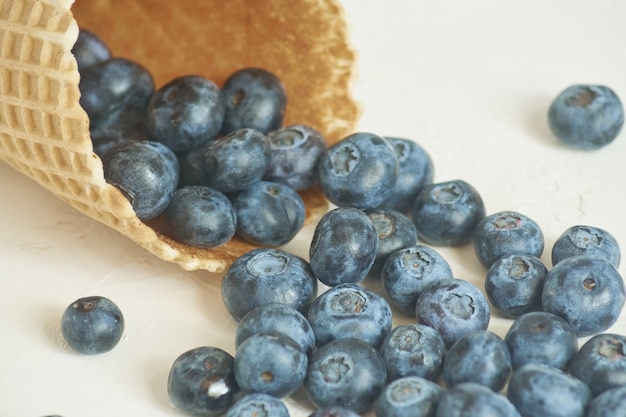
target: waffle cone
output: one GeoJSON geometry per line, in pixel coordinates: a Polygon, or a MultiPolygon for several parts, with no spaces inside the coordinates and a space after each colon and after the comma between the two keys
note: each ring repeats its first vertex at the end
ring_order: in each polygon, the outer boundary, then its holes
{"type": "MultiPolygon", "coordinates": [[[[79,73],[71,49],[77,38],[79,26],[95,32],[105,40],[114,55],[133,59],[150,70],[154,77],[157,88],[175,77],[190,74],[201,74],[220,85],[230,73],[243,67],[253,66],[266,68],[282,78],[289,95],[285,124],[307,124],[321,131],[330,145],[351,131],[358,116],[358,109],[348,90],[353,72],[354,53],[346,40],[346,25],[341,9],[336,0],[214,0],[174,1],[77,0],[0,0],[0,159],[34,180],[79,211],[115,229],[161,259],[178,264],[188,270],[205,269],[212,272],[223,272],[239,255],[255,247],[237,238],[218,248],[200,249],[175,242],[164,234],[158,218],[146,225],[137,218],[128,200],[114,187],[105,182],[101,161],[93,152],[89,131],[89,119],[79,104],[79,73]]],[[[302,193],[307,209],[307,222],[316,221],[329,207],[319,188],[302,193]]]]}

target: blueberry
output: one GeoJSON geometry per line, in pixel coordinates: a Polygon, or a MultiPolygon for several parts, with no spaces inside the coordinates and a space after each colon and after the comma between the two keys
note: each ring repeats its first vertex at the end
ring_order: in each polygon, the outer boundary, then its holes
{"type": "Polygon", "coordinates": [[[90,130],[95,131],[103,126],[122,125],[131,129],[143,123],[146,109],[154,91],[154,81],[150,73],[142,66],[136,62],[125,58],[112,58],[87,68],[82,72],[79,87],[81,93],[80,102],[81,107],[86,111],[90,121],[90,130]]]}
{"type": "Polygon", "coordinates": [[[584,255],[580,255],[563,260],[553,267],[547,275],[542,292],[542,302],[543,310],[560,316],[570,324],[579,337],[589,336],[606,330],[615,323],[621,313],[625,300],[626,293],[622,278],[618,271],[608,260],[584,255]]]}
{"type": "Polygon", "coordinates": [[[229,134],[209,143],[204,149],[202,169],[204,173],[204,184],[223,192],[235,192],[248,187],[261,180],[265,174],[270,161],[270,149],[269,144],[264,134],[257,130],[251,129],[234,130],[229,134]]]}
{"type": "Polygon", "coordinates": [[[244,340],[237,349],[234,360],[234,373],[238,386],[245,392],[259,392],[280,398],[289,395],[298,389],[304,380],[308,365],[308,358],[306,354],[294,340],[279,332],[260,332],[252,335],[244,340]]]}
{"type": "Polygon", "coordinates": [[[315,335],[316,345],[321,346],[333,340],[341,338],[356,338],[378,348],[392,328],[392,313],[388,302],[374,291],[356,284],[342,284],[333,287],[318,296],[311,304],[307,316],[315,335]]]}
{"type": "Polygon", "coordinates": [[[304,315],[292,307],[288,305],[280,303],[269,303],[257,307],[248,312],[241,320],[238,324],[235,337],[235,346],[237,347],[245,340],[252,335],[261,332],[279,332],[291,338],[297,343],[301,350],[308,354],[312,351],[315,346],[315,336],[312,327],[304,315]]]}
{"type": "Polygon", "coordinates": [[[539,258],[543,252],[544,246],[544,237],[541,229],[535,221],[524,215],[513,211],[504,211],[489,215],[481,220],[475,228],[473,240],[475,252],[482,265],[488,268],[500,257],[506,255],[531,255],[539,258]]]}
{"type": "Polygon", "coordinates": [[[395,251],[412,246],[417,245],[417,233],[411,220],[404,214],[395,210],[373,209],[366,212],[367,216],[371,219],[378,236],[378,249],[372,269],[372,272],[380,274],[385,261],[395,251]]]}
{"type": "Polygon", "coordinates": [[[429,244],[436,245],[456,246],[464,244],[472,240],[474,231],[479,222],[485,217],[485,207],[481,197],[475,188],[463,180],[453,180],[446,182],[431,184],[423,187],[418,193],[413,204],[412,215],[419,237],[429,244]]]}
{"type": "Polygon", "coordinates": [[[574,355],[570,364],[569,372],[582,381],[589,387],[594,395],[599,395],[608,390],[613,388],[626,386],[626,336],[612,333],[603,333],[594,336],[587,340],[574,355]]]}
{"type": "Polygon", "coordinates": [[[287,304],[305,315],[317,292],[317,281],[307,261],[298,256],[282,250],[270,248],[257,248],[245,253],[236,259],[226,271],[222,280],[221,288],[222,298],[228,311],[235,320],[239,321],[251,310],[260,305],[275,302],[287,304]]]}
{"type": "Polygon", "coordinates": [[[522,416],[551,417],[583,417],[587,407],[592,398],[589,388],[579,380],[559,369],[537,364],[528,364],[512,372],[507,391],[508,398],[519,411],[522,416]]]}
{"type": "Polygon", "coordinates": [[[443,393],[442,387],[428,380],[415,376],[410,376],[395,380],[386,386],[375,404],[375,411],[376,417],[434,417],[438,403],[443,393]]]}
{"type": "Polygon", "coordinates": [[[626,386],[611,389],[594,398],[590,404],[586,417],[612,417],[626,415],[626,386]]]}
{"type": "Polygon", "coordinates": [[[240,191],[232,200],[237,219],[237,235],[246,241],[259,246],[281,246],[291,241],[303,226],[305,217],[305,206],[301,197],[294,189],[284,184],[265,181],[260,181],[240,191]]]}
{"type": "Polygon", "coordinates": [[[562,233],[554,243],[551,256],[553,265],[555,265],[563,259],[579,255],[583,255],[603,257],[610,261],[617,268],[619,268],[621,256],[621,251],[618,243],[614,236],[605,230],[597,227],[581,225],[577,225],[569,228],[562,233]]]}
{"type": "Polygon", "coordinates": [[[157,142],[141,141],[130,141],[116,145],[105,154],[102,161],[106,181],[120,189],[130,202],[137,216],[144,221],[154,218],[163,212],[169,203],[178,184],[179,178],[179,172],[177,160],[175,154],[164,145],[157,142]]]}
{"type": "Polygon", "coordinates": [[[417,143],[409,139],[392,137],[385,137],[391,143],[395,150],[399,165],[398,179],[393,187],[391,194],[378,208],[395,210],[405,213],[409,213],[416,196],[420,189],[433,182],[434,172],[434,168],[432,160],[429,154],[417,143]]]}
{"type": "Polygon", "coordinates": [[[230,200],[221,193],[206,186],[185,186],[175,191],[169,204],[164,213],[168,229],[168,235],[178,241],[192,246],[204,248],[211,248],[223,245],[235,235],[237,223],[237,218],[230,200]]]}
{"type": "Polygon", "coordinates": [[[307,189],[319,183],[318,171],[317,167],[321,157],[327,148],[325,140],[319,131],[307,125],[291,125],[267,133],[267,138],[269,142],[271,151],[270,162],[268,169],[265,175],[266,180],[285,184],[297,190],[307,189]]]}
{"type": "Polygon", "coordinates": [[[240,390],[236,383],[234,373],[234,359],[229,353],[217,347],[203,346],[186,351],[175,359],[170,369],[167,384],[168,393],[170,400],[178,409],[191,416],[219,416],[226,412],[233,403],[240,390]]]}
{"type": "Polygon", "coordinates": [[[100,296],[88,296],[76,300],[66,308],[61,318],[61,333],[64,339],[70,347],[77,352],[84,354],[97,354],[107,352],[114,348],[120,341],[124,331],[124,318],[118,306],[108,298],[100,296]]]}
{"type": "Polygon", "coordinates": [[[550,105],[548,113],[549,126],[553,134],[565,145],[575,148],[588,151],[599,149],[611,143],[619,134],[624,122],[624,111],[619,98],[613,90],[608,87],[600,85],[590,85],[580,84],[570,86],[561,92],[550,105]]]}
{"type": "Polygon", "coordinates": [[[465,334],[479,330],[487,330],[490,318],[490,309],[487,299],[475,285],[462,279],[446,279],[432,284],[423,291],[416,302],[416,315],[418,322],[432,327],[439,331],[443,337],[447,346],[451,346],[465,334]]]}
{"type": "Polygon", "coordinates": [[[381,275],[382,285],[391,302],[395,306],[405,315],[414,316],[416,303],[419,296],[430,284],[441,280],[453,278],[453,273],[448,263],[438,252],[431,248],[423,245],[414,245],[394,252],[389,256],[383,265],[381,275]]]}
{"type": "Polygon", "coordinates": [[[504,339],[511,356],[513,368],[516,369],[528,363],[543,364],[557,369],[567,370],[571,359],[578,350],[578,338],[569,324],[563,319],[551,313],[538,311],[524,314],[514,320],[506,334],[504,339]]]}
{"type": "Polygon", "coordinates": [[[480,330],[466,334],[458,339],[450,348],[444,360],[443,367],[443,379],[446,386],[450,388],[465,382],[471,382],[483,385],[495,391],[499,391],[503,389],[512,371],[511,357],[507,346],[503,339],[494,333],[486,330],[480,330]]]}
{"type": "Polygon", "coordinates": [[[531,255],[504,255],[496,260],[488,269],[485,279],[485,292],[493,308],[506,317],[515,318],[529,312],[542,310],[542,304],[541,300],[543,287],[548,272],[547,268],[539,258],[531,255]]]}
{"type": "Polygon", "coordinates": [[[399,325],[392,329],[381,345],[379,351],[386,365],[389,381],[408,376],[416,376],[434,381],[438,379],[442,372],[443,363],[447,350],[443,337],[434,328],[421,324],[414,323],[399,325]]]}
{"type": "Polygon", "coordinates": [[[505,396],[495,392],[480,384],[474,383],[462,383],[444,392],[439,401],[435,417],[484,417],[488,416],[507,417],[521,417],[520,413],[510,401],[505,396]]]}
{"type": "Polygon", "coordinates": [[[248,393],[241,396],[227,412],[225,417],[259,417],[263,416],[280,417],[289,417],[289,412],[285,404],[278,398],[262,393],[248,393]]]}
{"type": "Polygon", "coordinates": [[[370,133],[360,132],[347,136],[326,150],[319,163],[319,178],[321,187],[328,200],[339,207],[353,207],[365,210],[374,208],[388,199],[398,178],[399,166],[395,151],[390,142],[382,137],[370,133]]]}
{"type": "Polygon", "coordinates": [[[381,393],[385,385],[386,373],[384,362],[376,350],[368,344],[358,339],[337,339],[321,347],[313,352],[310,358],[308,371],[304,383],[305,390],[312,404],[317,408],[322,408],[335,406],[349,408],[358,414],[371,408],[381,393]]]}
{"type": "Polygon", "coordinates": [[[281,80],[274,74],[262,68],[244,68],[233,73],[227,78],[222,87],[222,91],[226,107],[224,120],[222,128],[222,133],[226,134],[239,129],[255,129],[264,133],[278,129],[282,125],[286,108],[287,94],[281,80]]]}
{"type": "Polygon", "coordinates": [[[378,252],[378,234],[371,220],[363,211],[354,208],[338,207],[326,213],[316,225],[310,246],[309,253],[310,265],[317,278],[326,285],[333,286],[345,283],[358,283],[364,280],[371,269],[378,252]]]}
{"type": "Polygon", "coordinates": [[[77,62],[79,72],[81,72],[87,68],[98,64],[111,58],[111,52],[109,48],[103,40],[99,36],[92,32],[83,28],[80,28],[77,40],[72,48],[72,52],[77,62]]]}
{"type": "Polygon", "coordinates": [[[307,417],[360,417],[359,415],[350,409],[343,407],[333,406],[329,406],[331,407],[326,407],[317,409],[311,414],[307,417]]]}
{"type": "Polygon", "coordinates": [[[153,95],[149,103],[146,114],[146,127],[150,139],[159,142],[163,143],[176,152],[186,152],[204,145],[215,139],[221,128],[224,119],[225,105],[219,88],[211,81],[199,75],[185,75],[174,79],[159,88],[153,95]]]}

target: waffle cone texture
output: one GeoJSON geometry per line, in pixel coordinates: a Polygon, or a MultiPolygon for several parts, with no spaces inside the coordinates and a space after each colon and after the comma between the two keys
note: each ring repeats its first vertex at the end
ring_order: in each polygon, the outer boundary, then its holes
{"type": "MultiPolygon", "coordinates": [[[[111,227],[163,260],[178,264],[186,270],[204,269],[213,272],[222,272],[239,256],[255,247],[236,237],[221,247],[210,249],[195,248],[175,242],[162,233],[159,220],[146,224],[137,218],[130,203],[119,190],[104,180],[102,162],[94,153],[89,133],[89,118],[79,103],[79,72],[71,50],[77,38],[79,26],[92,31],[102,37],[114,55],[135,60],[152,72],[157,88],[176,77],[191,74],[203,75],[220,86],[229,74],[240,68],[252,66],[268,69],[281,78],[289,94],[285,124],[307,124],[321,131],[330,145],[353,130],[360,110],[349,93],[354,71],[355,54],[347,41],[347,28],[342,9],[335,0],[201,0],[176,2],[151,0],[136,2],[119,0],[0,0],[0,159],[35,181],[80,212],[111,227]]],[[[307,209],[307,223],[314,222],[328,210],[328,203],[319,188],[302,192],[307,209]]]]}

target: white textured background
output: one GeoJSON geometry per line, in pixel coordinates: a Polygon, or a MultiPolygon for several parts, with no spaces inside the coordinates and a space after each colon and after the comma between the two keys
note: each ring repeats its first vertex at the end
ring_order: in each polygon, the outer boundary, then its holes
{"type": "MultiPolygon", "coordinates": [[[[552,98],[573,82],[606,84],[626,100],[626,2],[571,0],[508,2],[493,0],[458,1],[396,0],[344,0],[355,46],[359,52],[359,74],[354,93],[365,108],[359,130],[411,138],[421,144],[434,159],[437,182],[458,178],[471,183],[482,195],[489,213],[509,209],[524,213],[539,223],[547,240],[543,260],[550,266],[550,249],[557,236],[571,225],[586,224],[606,228],[626,249],[625,188],[626,132],[608,147],[590,154],[561,147],[547,130],[546,113],[552,98]]],[[[201,272],[188,272],[159,260],[120,235],[74,211],[27,178],[0,163],[0,346],[0,416],[35,417],[56,413],[66,417],[151,416],[158,417],[182,415],[169,404],[165,383],[171,362],[186,349],[211,344],[233,352],[235,324],[222,305],[219,276],[201,272]],[[120,344],[108,354],[87,357],[75,354],[64,345],[59,332],[59,319],[65,307],[76,298],[94,294],[110,297],[121,307],[126,319],[126,333],[120,344]]],[[[455,275],[481,286],[485,274],[470,245],[459,248],[437,248],[451,264],[455,275]]],[[[302,391],[287,401],[292,417],[306,416],[312,411],[302,391]]],[[[312,231],[309,226],[286,248],[306,257],[312,231]]],[[[511,321],[493,316],[490,329],[503,336],[511,321]]],[[[626,313],[610,331],[626,333],[626,313]]],[[[396,324],[410,320],[398,317],[396,324]]],[[[366,284],[379,289],[376,282],[366,284]]]]}

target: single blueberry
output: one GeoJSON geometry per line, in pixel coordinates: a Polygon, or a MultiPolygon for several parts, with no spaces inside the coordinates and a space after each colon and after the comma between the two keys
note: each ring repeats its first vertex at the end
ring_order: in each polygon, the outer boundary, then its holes
{"type": "Polygon", "coordinates": [[[331,407],[326,407],[317,409],[311,414],[307,417],[359,417],[361,416],[350,409],[343,407],[333,406],[329,406],[331,407]]]}
{"type": "Polygon", "coordinates": [[[223,192],[235,192],[248,187],[261,180],[265,174],[270,161],[270,150],[268,142],[264,134],[257,130],[251,129],[234,130],[229,134],[209,143],[204,148],[202,168],[204,175],[204,184],[223,192]]]}
{"type": "Polygon", "coordinates": [[[483,266],[488,268],[500,257],[506,255],[531,255],[539,258],[543,252],[544,246],[544,237],[541,229],[535,221],[524,215],[513,211],[502,211],[485,217],[478,224],[474,232],[473,242],[476,255],[483,266]]]}
{"type": "Polygon", "coordinates": [[[327,148],[325,140],[320,132],[308,125],[290,125],[267,133],[267,138],[270,145],[271,153],[269,166],[264,178],[269,181],[282,183],[288,185],[296,190],[301,190],[309,188],[319,183],[318,170],[318,164],[321,157],[327,148]]]}
{"type": "Polygon", "coordinates": [[[565,145],[575,148],[588,151],[599,149],[609,144],[620,134],[624,121],[624,111],[620,100],[616,93],[608,87],[600,85],[577,84],[568,87],[559,94],[550,105],[548,113],[548,123],[553,134],[565,145]]]}
{"type": "Polygon", "coordinates": [[[244,340],[237,349],[234,360],[234,374],[238,385],[244,392],[259,392],[281,398],[289,395],[297,390],[302,384],[306,375],[308,364],[308,359],[307,355],[294,340],[282,333],[276,332],[260,332],[252,335],[244,340]]]}
{"type": "Polygon", "coordinates": [[[318,279],[326,285],[333,286],[345,283],[358,283],[364,280],[371,269],[378,252],[378,235],[374,225],[369,217],[362,211],[356,208],[338,207],[326,213],[316,225],[309,249],[309,256],[311,268],[318,279]]]}
{"type": "Polygon", "coordinates": [[[606,259],[583,255],[579,255],[562,260],[550,270],[546,278],[542,293],[542,302],[543,310],[560,316],[570,324],[579,337],[589,336],[606,330],[616,322],[622,311],[626,298],[626,291],[622,277],[616,268],[606,259]]]}
{"type": "Polygon", "coordinates": [[[347,136],[326,150],[319,163],[319,178],[321,187],[328,200],[339,207],[353,207],[364,210],[375,208],[388,199],[397,180],[399,169],[398,162],[395,151],[390,142],[382,137],[370,133],[360,132],[347,136]]]}
{"type": "Polygon", "coordinates": [[[409,213],[416,196],[420,189],[427,185],[432,184],[434,175],[434,168],[432,160],[429,154],[417,143],[409,139],[392,137],[385,137],[391,143],[395,150],[399,165],[398,179],[393,187],[391,194],[385,201],[380,204],[379,209],[389,209],[399,211],[405,213],[409,213]]]}
{"type": "Polygon", "coordinates": [[[308,262],[299,256],[278,249],[268,248],[257,248],[245,253],[236,259],[226,271],[222,280],[221,288],[222,298],[228,311],[235,320],[239,321],[251,310],[260,305],[275,302],[287,304],[305,315],[317,293],[317,280],[312,271],[308,262]]]}
{"type": "Polygon", "coordinates": [[[438,403],[443,393],[443,389],[438,385],[428,380],[415,376],[410,376],[394,380],[385,387],[379,397],[375,405],[375,411],[376,417],[434,417],[438,403]]]}
{"type": "Polygon", "coordinates": [[[503,339],[493,332],[485,330],[480,330],[466,334],[457,340],[450,348],[444,360],[443,367],[443,379],[446,386],[450,388],[465,382],[471,382],[483,385],[497,392],[503,389],[512,371],[511,357],[507,346],[503,339]]]}
{"type": "Polygon", "coordinates": [[[178,409],[191,416],[199,416],[216,417],[225,413],[233,403],[240,390],[236,382],[234,374],[234,359],[229,353],[217,347],[203,346],[186,351],[175,359],[170,369],[167,384],[168,393],[170,400],[178,409]]]}
{"type": "Polygon", "coordinates": [[[614,388],[607,391],[594,398],[590,404],[586,417],[612,417],[626,415],[626,386],[614,388]]]}
{"type": "Polygon", "coordinates": [[[563,259],[579,255],[587,255],[591,256],[604,257],[617,268],[619,268],[621,256],[621,249],[615,237],[607,231],[597,227],[581,225],[577,225],[569,228],[562,233],[554,243],[551,254],[552,264],[555,265],[563,259]]]}
{"type": "Polygon", "coordinates": [[[471,241],[476,227],[485,216],[485,207],[480,195],[474,187],[462,180],[453,180],[446,182],[432,184],[425,186],[419,191],[413,204],[412,215],[419,237],[429,244],[436,245],[457,246],[471,241]]]}
{"type": "Polygon", "coordinates": [[[225,105],[219,88],[211,81],[199,75],[185,75],[172,80],[155,91],[149,103],[146,113],[146,126],[148,134],[151,140],[163,143],[176,152],[186,152],[204,145],[215,139],[221,128],[224,119],[225,105]]]}
{"type": "Polygon", "coordinates": [[[542,310],[542,292],[548,269],[539,258],[531,255],[504,255],[496,260],[488,269],[485,279],[485,292],[493,308],[506,317],[515,318],[529,312],[542,310]]]}
{"type": "Polygon", "coordinates": [[[505,396],[494,391],[480,384],[467,382],[456,386],[444,392],[439,401],[435,417],[485,417],[489,416],[498,417],[521,417],[520,413],[510,401],[505,396]]]}
{"type": "Polygon", "coordinates": [[[81,72],[87,68],[98,64],[111,58],[111,51],[104,41],[99,36],[92,32],[80,27],[78,37],[71,51],[77,62],[79,72],[81,72]]]}
{"type": "Polygon", "coordinates": [[[448,347],[452,345],[465,334],[475,331],[487,329],[490,319],[490,309],[487,299],[477,287],[468,281],[460,279],[446,279],[432,284],[423,291],[416,302],[416,315],[418,322],[435,328],[443,337],[448,347]]]}
{"type": "Polygon", "coordinates": [[[169,203],[178,185],[179,177],[179,168],[176,156],[171,150],[164,145],[157,142],[143,141],[127,141],[119,144],[110,149],[104,156],[102,160],[105,178],[107,182],[117,187],[129,200],[137,216],[144,221],[154,218],[163,212],[169,203]]]}
{"type": "Polygon", "coordinates": [[[225,416],[228,417],[259,417],[263,416],[280,417],[289,417],[289,411],[285,404],[280,399],[270,395],[261,393],[246,393],[239,398],[227,412],[225,416]]]}
{"type": "Polygon", "coordinates": [[[260,181],[240,191],[232,200],[237,219],[237,235],[249,243],[261,246],[281,246],[291,241],[301,229],[304,223],[305,215],[305,205],[300,195],[288,185],[266,181],[260,181]]]}
{"type": "Polygon", "coordinates": [[[61,333],[64,339],[70,347],[77,352],[84,354],[97,354],[109,351],[115,347],[121,339],[124,331],[124,318],[118,306],[108,298],[100,296],[88,296],[76,300],[66,308],[61,318],[61,333]]]}
{"type": "Polygon", "coordinates": [[[387,258],[382,268],[381,277],[383,288],[393,305],[406,315],[414,316],[416,303],[419,296],[430,284],[441,280],[453,278],[453,273],[448,263],[438,252],[431,248],[423,245],[414,245],[394,252],[387,258]]]}
{"type": "Polygon", "coordinates": [[[572,358],[569,369],[571,374],[585,383],[591,390],[594,395],[599,395],[608,390],[613,388],[626,386],[626,335],[611,333],[602,333],[592,337],[585,342],[575,354],[572,358]]]}
{"type": "Polygon", "coordinates": [[[390,381],[407,376],[415,376],[435,381],[441,376],[444,358],[447,352],[447,348],[443,337],[433,328],[425,325],[413,323],[399,325],[392,329],[381,345],[379,351],[385,363],[390,381]]]}
{"type": "Polygon", "coordinates": [[[356,284],[347,283],[332,287],[318,296],[311,304],[307,316],[314,333],[317,346],[321,346],[333,340],[341,338],[356,338],[378,348],[390,331],[392,326],[392,314],[390,306],[384,297],[369,289],[356,284]]]}
{"type": "Polygon", "coordinates": [[[584,417],[587,408],[592,398],[590,390],[584,383],[560,369],[538,364],[528,364],[512,372],[507,391],[507,396],[511,402],[519,411],[522,416],[561,417],[584,417]]]}
{"type": "Polygon", "coordinates": [[[112,58],[87,68],[82,72],[79,87],[81,93],[80,104],[87,114],[90,121],[90,130],[94,131],[105,126],[123,125],[128,128],[134,128],[139,126],[143,123],[147,106],[154,92],[154,81],[149,71],[136,62],[125,58],[112,58]]]}
{"type": "Polygon", "coordinates": [[[417,243],[417,233],[414,225],[410,219],[403,213],[395,210],[379,209],[373,209],[366,212],[367,216],[371,219],[378,236],[378,250],[371,272],[379,275],[386,260],[392,253],[398,250],[416,245],[417,243]]]}
{"type": "Polygon", "coordinates": [[[280,79],[274,74],[264,69],[258,68],[243,68],[233,73],[227,78],[222,87],[222,91],[226,107],[224,120],[222,128],[222,133],[226,134],[239,129],[254,129],[266,133],[278,129],[282,125],[286,109],[287,95],[285,88],[280,79]]]}
{"type": "Polygon", "coordinates": [[[373,347],[359,339],[337,339],[322,346],[311,354],[308,371],[304,383],[304,387],[308,397],[316,408],[337,407],[344,407],[352,410],[357,413],[364,412],[372,407],[384,388],[386,379],[386,370],[383,360],[373,347]]]}
{"type": "Polygon", "coordinates": [[[529,363],[542,364],[558,369],[567,370],[571,359],[578,350],[578,338],[569,324],[562,318],[550,313],[538,311],[524,314],[515,319],[506,334],[504,339],[511,356],[513,368],[516,369],[529,363]]]}
{"type": "Polygon", "coordinates": [[[220,192],[205,186],[184,186],[175,191],[169,204],[164,212],[169,236],[178,241],[191,246],[206,248],[212,248],[225,244],[235,235],[237,224],[237,219],[235,211],[229,199],[220,192]]]}
{"type": "Polygon", "coordinates": [[[308,354],[312,351],[315,346],[315,336],[312,327],[304,315],[289,305],[280,303],[269,303],[257,307],[248,312],[241,320],[238,324],[235,337],[235,344],[236,348],[245,340],[252,335],[261,332],[276,332],[281,333],[291,338],[297,343],[301,350],[308,354]]]}

